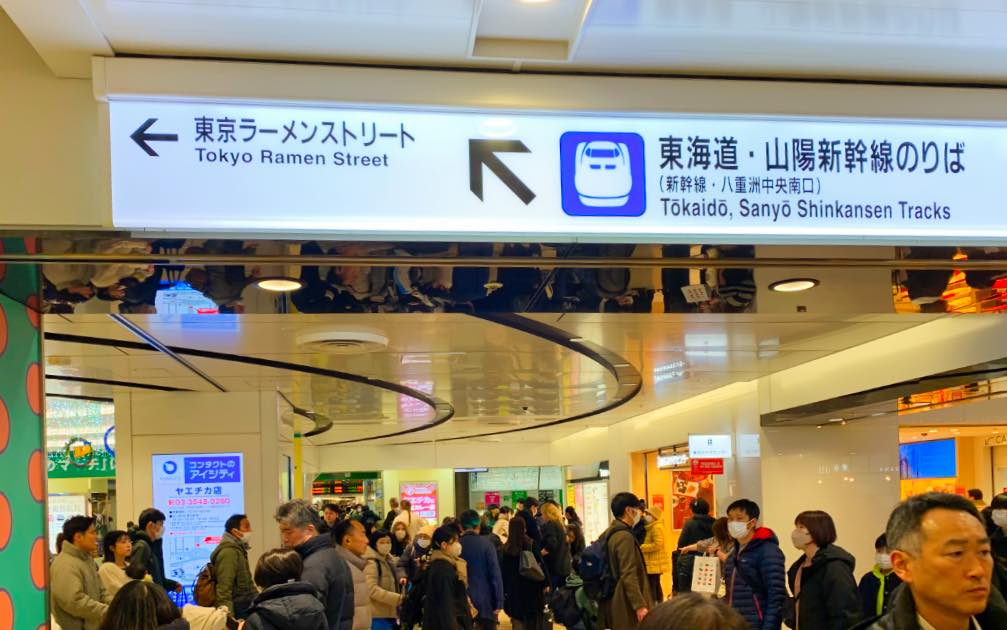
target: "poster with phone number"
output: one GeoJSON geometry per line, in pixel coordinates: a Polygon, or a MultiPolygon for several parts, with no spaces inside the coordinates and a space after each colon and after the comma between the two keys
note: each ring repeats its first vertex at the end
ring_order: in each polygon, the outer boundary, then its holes
{"type": "Polygon", "coordinates": [[[704,475],[694,474],[690,471],[672,471],[672,497],[673,513],[672,528],[679,531],[688,519],[692,517],[691,506],[695,499],[702,498],[708,502],[712,510],[715,506],[715,492],[714,479],[712,475],[704,475]]]}

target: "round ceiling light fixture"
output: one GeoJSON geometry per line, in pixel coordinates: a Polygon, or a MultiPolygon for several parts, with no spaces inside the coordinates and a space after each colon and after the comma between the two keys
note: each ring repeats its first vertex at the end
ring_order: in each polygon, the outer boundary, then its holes
{"type": "Polygon", "coordinates": [[[304,287],[304,284],[298,279],[290,277],[278,276],[260,278],[256,280],[255,284],[261,289],[273,292],[291,292],[296,291],[304,287]]]}
{"type": "Polygon", "coordinates": [[[805,291],[816,287],[820,284],[819,280],[812,278],[791,278],[774,282],[769,285],[769,289],[777,292],[792,293],[805,291]]]}

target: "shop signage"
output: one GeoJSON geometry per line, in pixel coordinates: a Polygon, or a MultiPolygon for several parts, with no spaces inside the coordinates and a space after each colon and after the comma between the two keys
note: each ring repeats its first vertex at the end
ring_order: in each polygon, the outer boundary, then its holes
{"type": "Polygon", "coordinates": [[[501,506],[501,496],[499,492],[485,492],[484,502],[486,506],[494,505],[501,506]]]}
{"type": "Polygon", "coordinates": [[[691,471],[693,475],[719,475],[724,474],[724,460],[720,458],[710,458],[706,459],[691,459],[691,471]]]}
{"type": "Polygon", "coordinates": [[[152,455],[153,505],[166,514],[163,554],[167,578],[180,582],[188,590],[209,558],[221,533],[221,525],[230,515],[244,512],[243,453],[208,453],[204,454],[152,455]]]}
{"type": "Polygon", "coordinates": [[[90,512],[87,498],[83,495],[49,494],[47,504],[49,549],[56,551],[55,546],[57,536],[61,533],[65,521],[74,516],[81,515],[89,516],[90,512]]]}
{"type": "Polygon", "coordinates": [[[91,478],[114,477],[116,473],[116,462],[114,454],[110,449],[106,435],[104,448],[96,448],[92,442],[80,437],[71,438],[61,449],[47,449],[48,464],[47,475],[50,478],[91,478]]]}
{"type": "Polygon", "coordinates": [[[985,446],[995,446],[1000,445],[1007,444],[1007,435],[997,434],[986,438],[984,442],[985,446]]]}
{"type": "Polygon", "coordinates": [[[658,454],[657,457],[657,468],[662,469],[677,468],[689,466],[689,454],[684,452],[680,453],[658,454]]]}
{"type": "Polygon", "coordinates": [[[399,500],[408,500],[411,505],[411,511],[418,516],[434,524],[438,523],[437,496],[437,482],[422,482],[418,483],[400,483],[399,490],[399,500]]]}
{"type": "Polygon", "coordinates": [[[722,435],[689,435],[689,454],[690,458],[728,458],[732,456],[732,437],[729,433],[722,435]]]}
{"type": "Polygon", "coordinates": [[[344,238],[375,239],[469,238],[568,241],[585,239],[707,242],[711,238],[742,239],[746,242],[928,242],[949,244],[1007,238],[1007,219],[988,202],[998,197],[1003,164],[1007,163],[1007,130],[1002,125],[935,121],[661,115],[608,115],[368,108],[356,106],[303,106],[113,99],[109,102],[113,225],[125,229],[182,230],[188,229],[335,232],[344,238]]]}

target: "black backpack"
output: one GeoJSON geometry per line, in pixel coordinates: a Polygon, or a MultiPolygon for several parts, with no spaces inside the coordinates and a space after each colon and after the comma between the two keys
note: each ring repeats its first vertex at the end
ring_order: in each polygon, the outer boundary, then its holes
{"type": "Polygon", "coordinates": [[[586,595],[591,599],[599,602],[611,599],[614,594],[617,580],[611,569],[607,546],[610,534],[603,534],[600,538],[587,547],[581,554],[578,573],[583,581],[583,587],[586,595]]]}

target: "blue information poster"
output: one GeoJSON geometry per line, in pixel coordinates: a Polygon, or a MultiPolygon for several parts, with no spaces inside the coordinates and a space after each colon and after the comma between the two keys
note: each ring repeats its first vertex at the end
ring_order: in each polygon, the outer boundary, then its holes
{"type": "Polygon", "coordinates": [[[153,505],[166,514],[163,552],[166,576],[182,584],[186,592],[186,599],[191,598],[191,589],[201,569],[209,560],[210,554],[219,542],[228,516],[244,512],[243,453],[202,453],[187,454],[152,455],[153,505]]]}

